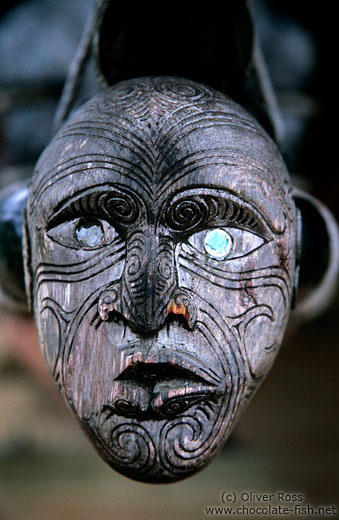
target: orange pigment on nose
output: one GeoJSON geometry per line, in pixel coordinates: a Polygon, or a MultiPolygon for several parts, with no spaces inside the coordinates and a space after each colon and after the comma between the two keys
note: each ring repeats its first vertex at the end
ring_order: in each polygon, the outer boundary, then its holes
{"type": "Polygon", "coordinates": [[[167,311],[166,316],[167,316],[171,313],[178,315],[180,314],[184,316],[187,321],[189,320],[189,315],[188,311],[186,307],[183,303],[176,304],[172,299],[167,307],[167,311]]]}

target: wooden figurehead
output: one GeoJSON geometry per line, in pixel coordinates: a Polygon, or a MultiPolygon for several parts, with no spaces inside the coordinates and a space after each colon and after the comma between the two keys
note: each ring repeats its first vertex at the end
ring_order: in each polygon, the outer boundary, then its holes
{"type": "Polygon", "coordinates": [[[27,210],[27,272],[40,339],[46,361],[60,389],[100,454],[112,467],[133,478],[148,482],[163,482],[181,479],[204,467],[220,449],[248,401],[271,366],[283,338],[295,285],[299,227],[288,174],[276,146],[254,119],[230,99],[212,89],[187,80],[162,77],[128,81],[109,88],[81,107],[64,125],[41,156],[33,176],[27,210]]]}
{"type": "MultiPolygon", "coordinates": [[[[37,163],[29,189],[4,195],[0,200],[0,229],[10,229],[18,252],[21,248],[21,221],[24,208],[23,245],[26,295],[37,325],[41,348],[49,369],[64,398],[102,458],[117,471],[141,482],[177,482],[199,471],[218,454],[252,396],[268,372],[281,345],[297,289],[301,239],[301,218],[295,202],[302,199],[302,210],[312,205],[322,217],[330,246],[330,264],[318,288],[300,307],[303,315],[315,315],[326,303],[335,284],[339,261],[337,224],[327,210],[310,196],[293,193],[290,178],[277,146],[280,126],[258,47],[252,61],[253,37],[247,1],[228,2],[227,31],[222,28],[216,3],[186,2],[182,10],[186,16],[182,34],[185,39],[193,22],[188,3],[210,31],[210,39],[193,27],[192,34],[202,37],[192,58],[168,45],[174,21],[167,12],[167,6],[158,6],[165,27],[139,24],[140,15],[150,24],[150,4],[118,5],[108,0],[101,0],[87,29],[68,78],[56,120],[58,129],[37,163]],[[71,114],[77,84],[92,43],[99,73],[99,90],[71,114]],[[248,111],[241,107],[239,86],[249,77],[250,88],[242,90],[248,111]],[[159,47],[152,52],[151,30],[158,30],[159,47]],[[9,200],[14,201],[16,210],[7,219],[9,200]],[[134,52],[127,43],[135,37],[134,52]],[[206,40],[212,45],[204,55],[206,40]]],[[[14,311],[24,305],[23,275],[18,276],[0,232],[0,289],[7,292],[14,311]]]]}

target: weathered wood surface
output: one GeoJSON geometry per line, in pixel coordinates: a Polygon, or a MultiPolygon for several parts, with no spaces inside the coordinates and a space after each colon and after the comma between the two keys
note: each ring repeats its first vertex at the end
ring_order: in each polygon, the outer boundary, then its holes
{"type": "Polygon", "coordinates": [[[105,90],[78,110],[59,131],[38,162],[32,181],[26,218],[26,285],[32,299],[41,344],[47,364],[64,397],[102,457],[119,472],[145,482],[177,481],[201,469],[218,453],[249,400],[271,366],[283,338],[297,277],[298,221],[287,170],[274,143],[251,116],[225,96],[201,84],[169,77],[127,81],[105,90]]]}

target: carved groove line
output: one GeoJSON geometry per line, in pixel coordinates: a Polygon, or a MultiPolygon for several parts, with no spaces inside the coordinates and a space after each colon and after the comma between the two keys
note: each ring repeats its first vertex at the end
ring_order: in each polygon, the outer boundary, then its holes
{"type": "MultiPolygon", "coordinates": [[[[129,173],[134,175],[136,182],[140,177],[144,182],[146,187],[152,178],[152,171],[148,171],[142,167],[141,163],[124,158],[111,155],[109,153],[101,154],[96,152],[88,154],[78,155],[58,164],[58,166],[48,170],[37,185],[32,192],[32,199],[38,200],[47,188],[54,186],[58,182],[72,174],[77,173],[82,173],[96,169],[113,170],[125,174],[129,173]]],[[[30,209],[30,214],[34,209],[34,205],[30,209]]],[[[36,170],[35,174],[39,173],[36,170]]]]}
{"type": "Polygon", "coordinates": [[[62,365],[61,358],[62,346],[65,340],[65,330],[67,326],[70,322],[75,313],[75,310],[67,311],[57,302],[52,298],[46,297],[41,300],[41,308],[40,313],[43,318],[44,313],[49,311],[53,314],[58,324],[58,342],[56,358],[52,367],[52,374],[55,380],[59,380],[59,378],[62,374],[62,365]]]}
{"type": "Polygon", "coordinates": [[[93,262],[93,266],[70,273],[69,273],[66,266],[59,270],[52,270],[44,271],[44,264],[39,264],[37,270],[39,274],[36,280],[36,293],[40,290],[43,283],[74,283],[86,281],[94,277],[115,266],[125,258],[125,252],[123,247],[123,251],[111,253],[109,252],[101,262],[93,262]]]}
{"type": "Polygon", "coordinates": [[[175,122],[171,129],[164,134],[159,135],[158,147],[162,149],[164,154],[169,154],[177,143],[189,135],[195,132],[212,128],[220,127],[225,127],[243,131],[244,129],[248,130],[257,135],[262,135],[261,131],[247,120],[238,117],[238,115],[212,111],[208,113],[198,113],[190,114],[175,122]]]}
{"type": "Polygon", "coordinates": [[[248,208],[235,201],[229,200],[226,201],[223,197],[219,197],[210,195],[195,195],[185,198],[180,198],[176,201],[169,204],[166,213],[166,222],[172,229],[189,231],[202,225],[206,225],[211,223],[224,222],[231,224],[235,223],[244,227],[249,228],[261,235],[264,233],[267,235],[267,231],[256,215],[248,208]]]}
{"type": "Polygon", "coordinates": [[[279,289],[286,305],[290,299],[291,293],[290,281],[281,276],[281,270],[277,270],[268,268],[263,272],[257,275],[255,270],[245,273],[223,272],[210,266],[203,266],[190,257],[186,257],[180,254],[178,257],[180,261],[180,266],[196,276],[197,275],[211,284],[226,290],[241,290],[249,288],[272,287],[279,289]],[[211,275],[214,278],[211,280],[211,275]]]}
{"type": "MultiPolygon", "coordinates": [[[[225,321],[218,314],[214,317],[208,312],[201,310],[207,318],[197,324],[199,330],[203,332],[201,327],[206,329],[210,338],[208,343],[212,349],[216,348],[219,362],[227,372],[230,379],[229,386],[233,392],[229,394],[214,420],[213,428],[208,427],[204,429],[196,416],[186,415],[175,422],[167,423],[161,431],[161,460],[168,471],[175,473],[187,472],[190,466],[199,467],[205,459],[207,452],[209,457],[215,448],[212,440],[218,433],[226,416],[230,418],[235,416],[241,399],[243,385],[239,382],[245,377],[243,367],[245,360],[240,349],[231,346],[237,344],[225,321]],[[216,325],[223,338],[225,343],[222,347],[212,331],[216,325]],[[191,436],[187,438],[187,424],[191,430],[191,436]],[[229,355],[225,355],[225,345],[228,345],[229,355]],[[181,463],[183,459],[186,463],[184,470],[181,463]],[[205,431],[209,432],[207,436],[201,435],[205,431]],[[229,338],[224,335],[226,330],[229,338]],[[173,430],[172,441],[170,436],[173,430]],[[209,322],[214,324],[211,328],[209,322]],[[225,367],[225,359],[227,364],[225,367]]],[[[207,302],[200,298],[202,305],[208,306],[207,302]]],[[[216,312],[211,308],[213,316],[216,312]]],[[[232,420],[228,425],[231,426],[232,420]]]]}
{"type": "Polygon", "coordinates": [[[49,227],[54,226],[61,221],[70,220],[76,217],[87,216],[91,217],[93,216],[105,219],[109,222],[116,223],[122,225],[131,224],[135,223],[139,216],[140,210],[136,198],[124,191],[118,191],[110,185],[100,185],[96,187],[98,191],[91,190],[86,194],[87,190],[66,202],[64,201],[61,207],[52,218],[49,223],[49,227]]]}
{"type": "Polygon", "coordinates": [[[93,132],[99,132],[103,138],[111,136],[112,142],[116,142],[132,152],[139,158],[141,163],[151,169],[154,161],[154,152],[147,142],[142,136],[145,132],[140,132],[136,133],[135,128],[135,122],[128,119],[120,114],[111,114],[110,120],[96,118],[97,113],[93,111],[88,120],[84,119],[72,122],[67,125],[64,130],[57,138],[62,139],[69,134],[71,135],[80,131],[88,132],[87,136],[92,136],[93,132]]]}
{"type": "MultiPolygon", "coordinates": [[[[215,425],[217,432],[221,427],[227,415],[229,420],[228,431],[232,426],[233,420],[237,413],[243,395],[245,384],[246,372],[248,369],[247,360],[243,352],[243,348],[239,344],[232,331],[223,316],[214,310],[212,304],[207,304],[207,308],[202,308],[201,312],[209,319],[200,324],[208,330],[208,321],[212,321],[219,331],[224,340],[223,350],[219,342],[217,345],[219,352],[219,357],[224,356],[227,360],[231,380],[230,385],[232,389],[232,394],[229,398],[231,402],[225,406],[221,417],[218,417],[218,424],[215,425]],[[225,357],[225,345],[228,353],[225,357]]],[[[225,438],[229,432],[224,432],[225,438]]],[[[210,334],[214,334],[209,330],[210,334]]]]}

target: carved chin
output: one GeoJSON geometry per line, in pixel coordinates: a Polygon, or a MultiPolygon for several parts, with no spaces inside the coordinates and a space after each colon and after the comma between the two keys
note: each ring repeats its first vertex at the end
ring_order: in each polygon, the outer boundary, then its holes
{"type": "Polygon", "coordinates": [[[83,427],[101,455],[110,466],[119,472],[136,480],[146,482],[166,482],[177,481],[187,477],[203,468],[217,454],[221,447],[220,441],[226,436],[229,425],[227,420],[222,419],[225,403],[220,404],[220,399],[215,400],[207,398],[190,407],[186,412],[175,414],[174,410],[170,412],[174,416],[156,421],[150,420],[140,421],[121,416],[113,415],[112,411],[107,406],[100,414],[92,414],[82,420],[83,427]]]}
{"type": "MultiPolygon", "coordinates": [[[[206,371],[203,378],[192,364],[189,369],[177,363],[182,356],[171,351],[171,363],[165,354],[158,356],[157,362],[143,361],[129,365],[113,382],[106,402],[98,412],[86,411],[94,408],[83,406],[76,411],[85,430],[101,455],[109,465],[121,473],[134,479],[146,482],[168,482],[182,479],[201,469],[215,456],[222,446],[233,423],[236,397],[236,388],[210,380],[206,371]]],[[[136,357],[141,358],[141,351],[136,357]]]]}

